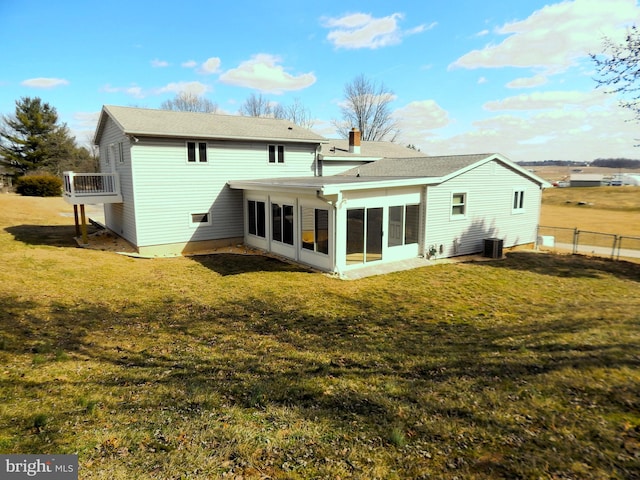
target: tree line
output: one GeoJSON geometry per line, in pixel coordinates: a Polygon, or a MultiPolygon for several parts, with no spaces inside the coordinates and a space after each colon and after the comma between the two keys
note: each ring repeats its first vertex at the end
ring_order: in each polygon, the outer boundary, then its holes
{"type": "Polygon", "coordinates": [[[625,158],[599,158],[590,162],[582,161],[558,160],[530,161],[522,161],[517,163],[522,166],[555,166],[578,167],[582,166],[587,167],[602,167],[613,168],[636,169],[640,168],[640,160],[629,159],[625,158]]]}
{"type": "MultiPolygon", "coordinates": [[[[99,171],[99,159],[96,150],[79,146],[66,125],[60,122],[56,108],[38,98],[24,97],[16,101],[15,113],[1,116],[0,135],[0,164],[17,176],[33,173],[50,173],[59,176],[65,170],[92,172],[99,171]]],[[[398,132],[397,125],[392,116],[390,105],[394,95],[384,84],[367,79],[364,75],[360,75],[351,82],[346,84],[344,90],[345,97],[341,109],[342,119],[332,122],[339,134],[346,138],[351,127],[360,128],[362,140],[369,141],[395,140],[398,132]]],[[[311,129],[315,122],[311,113],[298,98],[292,104],[286,105],[271,101],[261,94],[251,94],[240,107],[238,113],[245,116],[266,117],[288,120],[304,128],[311,129]]],[[[183,91],[160,105],[161,110],[216,113],[219,105],[204,97],[183,91]]]]}

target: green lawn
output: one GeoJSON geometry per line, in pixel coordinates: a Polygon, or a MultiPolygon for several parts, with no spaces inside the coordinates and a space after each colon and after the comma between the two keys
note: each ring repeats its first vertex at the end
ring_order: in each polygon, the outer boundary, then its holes
{"type": "Polygon", "coordinates": [[[0,367],[0,453],[78,453],[82,479],[337,478],[387,479],[424,478],[563,478],[637,478],[640,467],[640,264],[522,252],[510,253],[505,260],[441,265],[355,281],[342,281],[264,257],[224,254],[187,258],[143,260],[72,247],[72,219],[59,213],[66,208],[60,199],[34,199],[0,195],[0,367]]]}

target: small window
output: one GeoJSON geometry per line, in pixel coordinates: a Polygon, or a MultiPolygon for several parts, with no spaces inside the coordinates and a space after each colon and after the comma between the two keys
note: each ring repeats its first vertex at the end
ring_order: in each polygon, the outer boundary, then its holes
{"type": "Polygon", "coordinates": [[[265,202],[250,200],[248,202],[248,230],[249,234],[265,238],[266,234],[265,231],[265,202]]]}
{"type": "Polygon", "coordinates": [[[210,212],[206,212],[202,213],[194,213],[190,214],[191,224],[194,225],[210,225],[211,223],[210,212]]]}
{"type": "Polygon", "coordinates": [[[466,214],[466,193],[454,193],[452,196],[452,208],[451,212],[452,216],[459,217],[464,217],[466,214]]]}
{"type": "Polygon", "coordinates": [[[516,212],[520,213],[524,211],[524,190],[516,190],[514,191],[513,202],[513,211],[516,212]]]}
{"type": "Polygon", "coordinates": [[[268,159],[269,163],[284,163],[284,145],[268,145],[268,159]]]}
{"type": "Polygon", "coordinates": [[[123,142],[119,142],[118,145],[118,161],[120,164],[124,163],[124,151],[123,142]]]}
{"type": "Polygon", "coordinates": [[[207,163],[207,142],[197,142],[187,141],[187,163],[207,163]]]}

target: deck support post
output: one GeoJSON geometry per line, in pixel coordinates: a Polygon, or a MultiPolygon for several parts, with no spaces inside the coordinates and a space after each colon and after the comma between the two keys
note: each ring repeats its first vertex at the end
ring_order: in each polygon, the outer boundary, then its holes
{"type": "Polygon", "coordinates": [[[86,205],[82,204],[80,205],[81,223],[82,242],[84,245],[88,244],[87,231],[86,219],[85,212],[85,206],[86,205]]]}
{"type": "Polygon", "coordinates": [[[79,220],[77,204],[74,204],[73,207],[74,212],[75,230],[75,236],[79,238],[81,231],[80,233],[79,220]]]}

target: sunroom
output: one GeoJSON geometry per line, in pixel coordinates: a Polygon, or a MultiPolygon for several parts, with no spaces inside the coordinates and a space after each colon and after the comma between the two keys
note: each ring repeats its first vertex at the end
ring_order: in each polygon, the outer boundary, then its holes
{"type": "Polygon", "coordinates": [[[425,190],[424,183],[408,178],[387,180],[335,176],[270,179],[229,182],[230,188],[244,190],[244,240],[246,244],[343,277],[349,272],[376,264],[418,258],[423,252],[424,213],[423,202],[425,190]]]}

